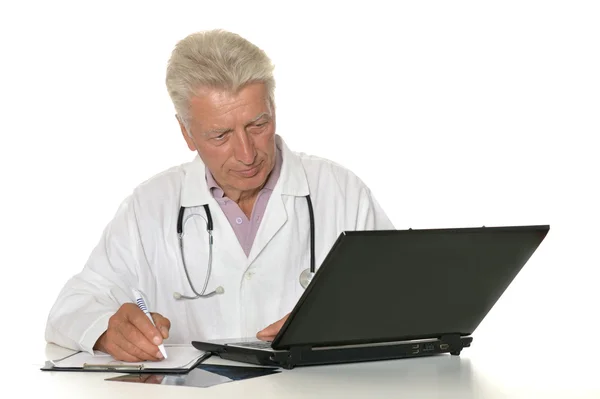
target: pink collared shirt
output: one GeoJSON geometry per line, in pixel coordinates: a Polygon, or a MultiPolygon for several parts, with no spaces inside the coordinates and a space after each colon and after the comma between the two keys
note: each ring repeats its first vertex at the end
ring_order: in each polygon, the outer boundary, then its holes
{"type": "Polygon", "coordinates": [[[282,156],[281,151],[277,148],[276,160],[275,165],[264,186],[259,193],[256,199],[250,218],[248,219],[237,203],[224,195],[224,192],[215,180],[211,172],[206,168],[206,179],[208,188],[227,218],[235,233],[247,257],[249,254],[258,229],[263,218],[267,204],[280,175],[282,162],[282,156]]]}

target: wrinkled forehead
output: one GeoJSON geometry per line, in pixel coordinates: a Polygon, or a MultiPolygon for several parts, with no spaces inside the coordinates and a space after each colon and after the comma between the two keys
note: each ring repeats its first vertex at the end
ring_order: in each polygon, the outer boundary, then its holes
{"type": "Polygon", "coordinates": [[[250,84],[236,91],[222,88],[204,88],[197,90],[190,100],[189,104],[190,116],[194,125],[209,125],[221,123],[231,124],[232,123],[250,123],[264,115],[272,117],[272,108],[268,94],[263,84],[250,84]]]}
{"type": "Polygon", "coordinates": [[[268,90],[265,85],[261,83],[252,83],[241,87],[236,90],[230,88],[216,87],[205,87],[197,88],[193,93],[190,99],[190,107],[198,108],[198,104],[202,107],[223,107],[229,104],[255,104],[259,106],[267,106],[270,110],[271,106],[268,90]]]}

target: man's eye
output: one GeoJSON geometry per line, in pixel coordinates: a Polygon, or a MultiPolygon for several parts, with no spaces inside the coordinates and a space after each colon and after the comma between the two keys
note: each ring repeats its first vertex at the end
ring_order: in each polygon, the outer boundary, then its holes
{"type": "Polygon", "coordinates": [[[216,140],[223,140],[225,138],[226,134],[227,133],[223,133],[215,137],[216,140]]]}
{"type": "Polygon", "coordinates": [[[266,126],[268,122],[263,122],[261,123],[252,125],[251,128],[252,130],[256,130],[261,129],[266,126]]]}

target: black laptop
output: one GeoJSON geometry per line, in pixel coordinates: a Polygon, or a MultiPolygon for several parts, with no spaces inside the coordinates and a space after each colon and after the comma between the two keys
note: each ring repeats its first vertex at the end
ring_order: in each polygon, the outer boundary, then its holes
{"type": "Polygon", "coordinates": [[[273,342],[259,341],[255,338],[191,342],[197,349],[210,352],[223,358],[240,362],[291,369],[296,366],[304,366],[417,357],[445,353],[457,355],[472,343],[472,334],[541,243],[549,231],[549,225],[371,231],[350,231],[342,232],[273,342]]]}

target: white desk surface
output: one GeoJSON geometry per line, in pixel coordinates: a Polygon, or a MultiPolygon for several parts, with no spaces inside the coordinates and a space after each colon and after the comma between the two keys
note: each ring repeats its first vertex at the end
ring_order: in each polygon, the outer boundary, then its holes
{"type": "MultiPolygon", "coordinates": [[[[199,388],[105,381],[109,377],[120,375],[112,373],[44,372],[39,370],[46,359],[55,359],[72,352],[53,345],[47,345],[39,362],[32,362],[20,373],[13,373],[12,382],[22,381],[18,396],[30,392],[45,398],[169,398],[185,399],[190,398],[267,397],[297,398],[332,397],[397,398],[560,398],[600,398],[600,367],[597,363],[598,356],[586,355],[584,350],[576,357],[568,354],[577,352],[576,348],[585,342],[577,343],[569,350],[567,345],[558,345],[560,352],[554,353],[543,351],[521,353],[491,346],[485,343],[477,347],[475,341],[472,347],[464,349],[460,357],[445,355],[430,357],[338,365],[303,367],[272,375],[241,381],[235,381],[207,388],[199,388]]],[[[213,357],[206,363],[244,365],[213,357]]],[[[4,373],[4,381],[11,381],[10,374],[4,373]]]]}

